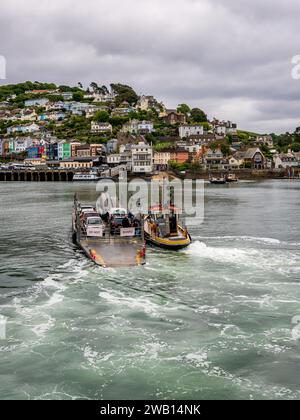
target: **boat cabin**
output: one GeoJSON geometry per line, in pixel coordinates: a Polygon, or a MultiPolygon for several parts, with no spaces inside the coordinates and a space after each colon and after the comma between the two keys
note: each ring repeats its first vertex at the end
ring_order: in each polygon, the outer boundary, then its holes
{"type": "Polygon", "coordinates": [[[161,237],[178,236],[178,230],[179,216],[180,210],[174,206],[170,206],[167,208],[162,208],[162,206],[155,206],[150,208],[149,215],[149,220],[153,225],[156,234],[161,237]]]}

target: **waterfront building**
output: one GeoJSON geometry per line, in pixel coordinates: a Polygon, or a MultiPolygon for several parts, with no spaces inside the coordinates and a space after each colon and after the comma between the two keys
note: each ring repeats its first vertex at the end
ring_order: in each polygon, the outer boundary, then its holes
{"type": "Polygon", "coordinates": [[[141,142],[137,143],[139,144],[133,145],[131,146],[132,160],[132,172],[135,173],[151,173],[153,170],[153,151],[152,147],[145,143],[141,142]]]}
{"type": "Polygon", "coordinates": [[[25,159],[24,162],[25,165],[42,166],[46,165],[46,161],[45,159],[40,157],[32,158],[29,157],[25,159]]]}
{"type": "Polygon", "coordinates": [[[252,169],[259,169],[257,170],[265,169],[267,165],[267,161],[264,155],[259,148],[250,148],[245,151],[241,151],[237,152],[234,156],[235,158],[243,161],[243,165],[252,169]]]}
{"type": "Polygon", "coordinates": [[[277,169],[284,169],[294,167],[298,167],[299,163],[297,158],[294,153],[292,153],[290,149],[287,153],[283,153],[277,154],[273,157],[273,162],[276,170],[277,169]]]}
{"type": "Polygon", "coordinates": [[[171,150],[167,150],[163,151],[158,151],[154,153],[154,164],[157,170],[166,170],[168,167],[168,165],[171,160],[171,150]]]}
{"type": "Polygon", "coordinates": [[[71,158],[73,158],[77,156],[77,148],[82,145],[82,143],[74,141],[71,141],[70,144],[71,154],[71,158]]]}
{"type": "Polygon", "coordinates": [[[189,159],[189,152],[183,148],[177,148],[175,149],[171,149],[170,158],[171,161],[181,164],[186,163],[189,159]]]}
{"type": "Polygon", "coordinates": [[[244,156],[244,160],[245,164],[251,164],[252,169],[265,169],[266,165],[266,159],[264,155],[259,148],[249,148],[246,152],[244,156]]]}
{"type": "Polygon", "coordinates": [[[93,161],[90,159],[67,159],[59,162],[59,168],[64,169],[88,169],[93,167],[93,161]]]}
{"type": "Polygon", "coordinates": [[[14,152],[16,153],[20,153],[25,152],[28,148],[32,146],[33,142],[32,138],[28,137],[29,138],[18,138],[14,140],[14,152]]]}
{"type": "Polygon", "coordinates": [[[46,150],[45,146],[44,146],[38,145],[40,146],[32,146],[27,149],[27,155],[28,159],[44,159],[46,154],[46,150]]]}
{"type": "Polygon", "coordinates": [[[71,144],[65,141],[60,141],[58,144],[58,153],[57,151],[58,156],[58,160],[62,160],[66,159],[71,158],[71,144]]]}
{"type": "Polygon", "coordinates": [[[121,162],[121,154],[109,154],[111,155],[107,155],[106,160],[108,165],[112,166],[116,166],[120,164],[121,162]]]}

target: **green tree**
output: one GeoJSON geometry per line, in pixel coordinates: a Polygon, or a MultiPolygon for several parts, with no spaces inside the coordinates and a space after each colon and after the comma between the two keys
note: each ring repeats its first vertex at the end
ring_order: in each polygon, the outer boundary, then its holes
{"type": "Polygon", "coordinates": [[[292,143],[289,148],[293,151],[296,152],[300,152],[300,143],[292,143]]]}
{"type": "Polygon", "coordinates": [[[193,173],[196,173],[200,171],[201,170],[201,166],[199,162],[197,161],[198,162],[194,162],[190,164],[190,168],[193,173]]]}
{"type": "Polygon", "coordinates": [[[187,104],[179,104],[177,108],[177,112],[178,112],[182,113],[186,115],[190,113],[191,109],[190,108],[187,104]]]}
{"type": "Polygon", "coordinates": [[[84,96],[83,92],[77,91],[78,92],[74,92],[73,95],[73,100],[77,102],[81,102],[82,101],[84,96]]]}
{"type": "Polygon", "coordinates": [[[110,117],[108,112],[106,111],[99,111],[95,113],[94,118],[95,121],[104,122],[108,122],[110,117]]]}
{"type": "Polygon", "coordinates": [[[193,108],[191,111],[191,118],[194,123],[208,122],[207,121],[207,115],[201,109],[197,108],[193,108]]]}
{"type": "Polygon", "coordinates": [[[224,156],[228,156],[230,153],[230,146],[228,144],[224,143],[222,143],[221,146],[221,151],[224,156]]]}
{"type": "Polygon", "coordinates": [[[116,84],[111,84],[111,88],[112,92],[116,95],[116,105],[119,106],[122,102],[126,101],[127,102],[131,105],[135,104],[138,100],[138,96],[132,87],[118,83],[116,84]]]}
{"type": "Polygon", "coordinates": [[[123,125],[124,124],[129,121],[129,117],[122,117],[118,116],[114,116],[110,118],[109,121],[112,125],[113,127],[118,126],[118,127],[123,125]]]}

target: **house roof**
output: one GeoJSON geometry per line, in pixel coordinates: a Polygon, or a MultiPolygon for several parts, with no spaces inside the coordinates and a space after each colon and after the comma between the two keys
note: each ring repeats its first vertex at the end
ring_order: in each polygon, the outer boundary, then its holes
{"type": "Polygon", "coordinates": [[[259,153],[263,154],[262,153],[259,148],[250,148],[248,149],[247,149],[244,155],[244,159],[253,159],[254,155],[259,152],[259,153]]]}

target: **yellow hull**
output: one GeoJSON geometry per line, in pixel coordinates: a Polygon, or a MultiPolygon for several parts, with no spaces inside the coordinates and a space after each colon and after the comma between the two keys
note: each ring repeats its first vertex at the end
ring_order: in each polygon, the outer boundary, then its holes
{"type": "MultiPolygon", "coordinates": [[[[177,237],[173,239],[171,238],[173,237],[165,238],[159,237],[152,234],[153,235],[151,235],[145,231],[145,235],[147,242],[148,242],[156,246],[167,249],[171,249],[176,250],[184,248],[190,245],[192,241],[190,236],[188,233],[186,237],[179,238],[177,237]]],[[[178,227],[179,231],[182,233],[186,232],[179,226],[178,227]]]]}

